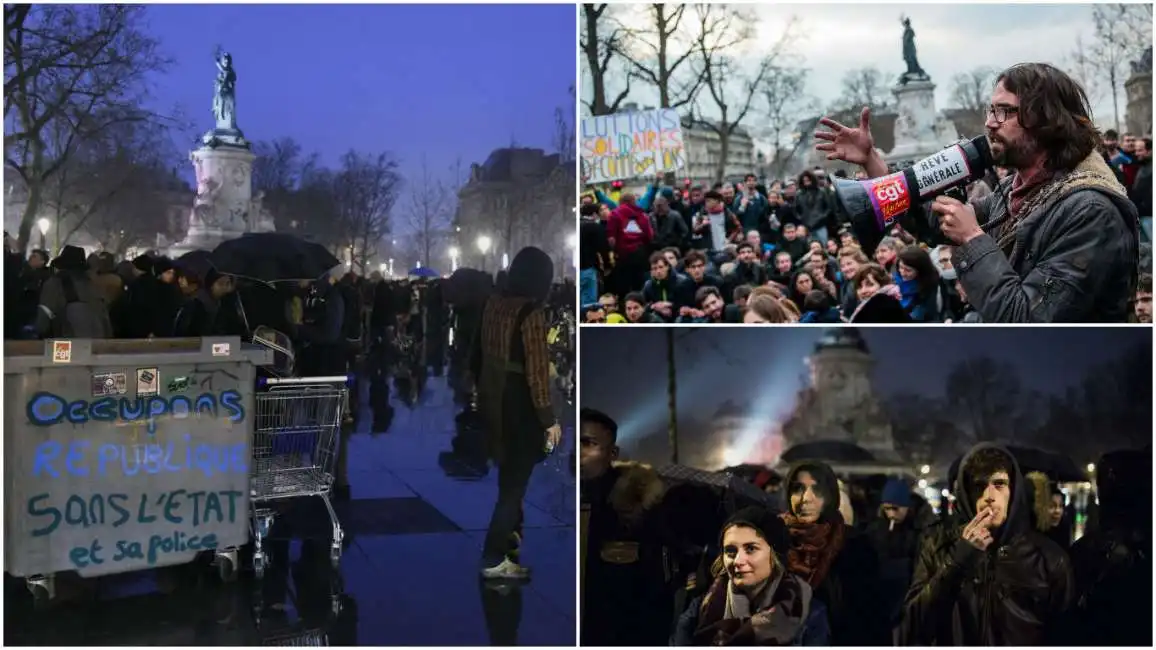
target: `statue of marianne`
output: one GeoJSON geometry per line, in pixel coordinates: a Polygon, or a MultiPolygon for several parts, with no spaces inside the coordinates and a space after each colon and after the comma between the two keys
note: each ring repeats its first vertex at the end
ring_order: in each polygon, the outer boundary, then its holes
{"type": "Polygon", "coordinates": [[[215,91],[213,103],[213,109],[217,128],[233,130],[237,129],[235,94],[237,77],[233,67],[231,55],[218,48],[215,59],[218,71],[215,82],[215,91]]]}
{"type": "Polygon", "coordinates": [[[903,44],[903,55],[907,68],[907,72],[903,75],[903,79],[926,79],[927,75],[918,63],[915,42],[915,32],[911,26],[911,22],[909,18],[903,16],[902,23],[904,25],[903,44]]]}

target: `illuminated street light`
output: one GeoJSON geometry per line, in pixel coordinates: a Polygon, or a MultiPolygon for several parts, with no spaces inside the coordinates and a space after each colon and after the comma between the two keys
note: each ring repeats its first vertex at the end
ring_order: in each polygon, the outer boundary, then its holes
{"type": "Polygon", "coordinates": [[[451,273],[457,270],[460,251],[456,246],[451,246],[449,249],[449,254],[451,262],[451,273]]]}
{"type": "Polygon", "coordinates": [[[502,258],[502,268],[504,269],[508,268],[509,264],[509,258],[508,253],[503,253],[502,258]]]}
{"type": "Polygon", "coordinates": [[[1094,463],[1089,463],[1086,467],[1087,472],[1090,473],[1094,473],[1096,468],[1094,463]]]}
{"type": "Polygon", "coordinates": [[[492,241],[490,237],[485,235],[482,235],[477,238],[477,246],[480,252],[484,255],[489,252],[492,245],[492,241]]]}
{"type": "Polygon", "coordinates": [[[379,264],[379,273],[383,274],[384,275],[386,271],[387,267],[387,264],[383,262],[379,264]]]}
{"type": "Polygon", "coordinates": [[[36,222],[41,236],[40,239],[40,249],[47,249],[46,241],[46,237],[51,225],[51,221],[47,218],[41,218],[36,222]]]}
{"type": "Polygon", "coordinates": [[[920,471],[921,475],[925,475],[929,474],[931,470],[930,466],[925,464],[921,466],[920,471]]]}

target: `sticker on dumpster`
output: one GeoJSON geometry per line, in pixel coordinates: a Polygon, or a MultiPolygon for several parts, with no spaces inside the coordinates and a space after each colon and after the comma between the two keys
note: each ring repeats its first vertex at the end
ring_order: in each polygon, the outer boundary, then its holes
{"type": "Polygon", "coordinates": [[[159,373],[157,368],[143,368],[137,370],[137,381],[136,394],[139,396],[149,396],[159,394],[159,373]]]}
{"type": "Polygon", "coordinates": [[[57,340],[53,342],[53,352],[52,359],[54,363],[71,363],[72,349],[72,341],[63,340],[65,341],[57,340]]]}
{"type": "MultiPolygon", "coordinates": [[[[72,570],[89,577],[189,562],[198,553],[242,545],[248,538],[250,447],[249,405],[252,374],[240,374],[228,388],[184,395],[108,395],[101,397],[70,394],[60,387],[32,394],[23,409],[33,436],[15,452],[22,469],[10,498],[20,501],[12,510],[17,519],[8,539],[18,538],[14,564],[40,574],[72,570]],[[126,421],[148,429],[151,436],[138,445],[126,440],[116,425],[126,421]]],[[[158,368],[138,368],[138,381],[160,385],[158,368]],[[147,370],[152,379],[139,376],[147,370]]]]}
{"type": "Polygon", "coordinates": [[[169,393],[182,393],[187,391],[190,385],[190,380],[188,376],[183,376],[179,377],[176,377],[170,380],[167,387],[169,393]]]}
{"type": "Polygon", "coordinates": [[[123,395],[127,393],[127,373],[104,373],[92,375],[92,397],[104,397],[114,395],[123,395]]]}
{"type": "Polygon", "coordinates": [[[229,356],[231,347],[229,343],[213,343],[211,349],[211,353],[213,357],[224,356],[229,356]]]}

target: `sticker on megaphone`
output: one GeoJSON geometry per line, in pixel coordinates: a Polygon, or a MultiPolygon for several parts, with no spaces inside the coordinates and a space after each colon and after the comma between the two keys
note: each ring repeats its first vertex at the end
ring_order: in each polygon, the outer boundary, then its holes
{"type": "Polygon", "coordinates": [[[912,200],[904,172],[901,171],[871,180],[868,192],[880,229],[884,229],[892,225],[896,218],[910,209],[912,200]]]}

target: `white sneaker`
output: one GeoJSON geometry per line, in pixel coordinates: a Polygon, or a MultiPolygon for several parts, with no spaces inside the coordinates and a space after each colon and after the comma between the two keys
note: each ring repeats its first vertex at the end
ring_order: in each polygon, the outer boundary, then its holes
{"type": "Polygon", "coordinates": [[[529,569],[509,560],[508,558],[504,558],[501,563],[495,566],[482,569],[482,574],[485,579],[502,580],[500,579],[515,580],[529,579],[529,569]]]}

